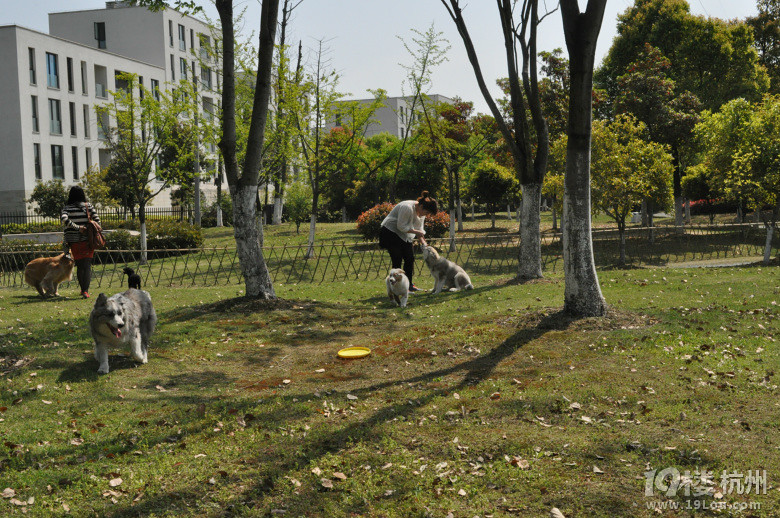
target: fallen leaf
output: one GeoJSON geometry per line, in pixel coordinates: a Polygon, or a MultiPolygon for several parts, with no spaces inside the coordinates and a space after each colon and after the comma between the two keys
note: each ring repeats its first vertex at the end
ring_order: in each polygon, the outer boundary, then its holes
{"type": "Polygon", "coordinates": [[[332,489],[333,487],[333,483],[330,479],[324,478],[323,479],[322,477],[321,482],[322,487],[329,489],[332,489]]]}
{"type": "Polygon", "coordinates": [[[18,506],[23,506],[27,505],[26,502],[21,501],[15,498],[12,498],[8,501],[12,504],[18,506]]]}
{"type": "Polygon", "coordinates": [[[550,512],[550,517],[553,518],[565,518],[564,514],[557,508],[552,508],[550,512]]]}
{"type": "Polygon", "coordinates": [[[283,384],[290,384],[291,382],[291,380],[289,379],[284,379],[283,382],[283,384]]]}
{"type": "Polygon", "coordinates": [[[110,480],[109,483],[110,487],[116,487],[122,484],[123,482],[123,480],[122,479],[117,477],[110,480]]]}
{"type": "Polygon", "coordinates": [[[462,496],[466,496],[467,494],[465,490],[464,489],[460,489],[458,492],[459,495],[462,496]]]}
{"type": "Polygon", "coordinates": [[[83,444],[84,440],[83,438],[75,438],[70,440],[70,444],[76,446],[83,444]]]}
{"type": "Polygon", "coordinates": [[[2,498],[11,498],[15,496],[16,494],[15,490],[14,490],[10,488],[5,488],[0,496],[2,496],[2,498]]]}
{"type": "Polygon", "coordinates": [[[594,465],[593,468],[593,473],[599,474],[603,474],[604,473],[601,469],[594,465]]]}
{"type": "Polygon", "coordinates": [[[494,392],[489,396],[491,400],[496,400],[500,399],[501,395],[500,392],[494,392]]]}
{"type": "Polygon", "coordinates": [[[460,395],[457,393],[453,393],[453,395],[454,399],[458,400],[460,399],[460,395]]]}
{"type": "Polygon", "coordinates": [[[168,391],[164,387],[160,385],[156,385],[155,387],[158,391],[163,392],[168,391]]]}
{"type": "Polygon", "coordinates": [[[333,477],[342,481],[347,479],[347,477],[344,473],[338,472],[334,472],[333,475],[333,477]]]}
{"type": "Polygon", "coordinates": [[[530,464],[528,460],[520,458],[521,457],[513,457],[510,462],[510,464],[524,470],[530,469],[530,464]]]}
{"type": "Polygon", "coordinates": [[[52,401],[45,400],[41,400],[43,401],[41,402],[47,405],[53,404],[52,403],[52,401]]]}
{"type": "Polygon", "coordinates": [[[570,404],[569,407],[572,410],[580,410],[582,405],[576,402],[574,402],[570,404]]]}
{"type": "Polygon", "coordinates": [[[321,368],[314,371],[317,373],[324,373],[325,371],[325,369],[323,368],[321,368]]]}
{"type": "Polygon", "coordinates": [[[210,477],[212,478],[209,478],[208,483],[211,485],[216,485],[216,479],[214,477],[210,477]]]}
{"type": "Polygon", "coordinates": [[[356,396],[351,394],[347,394],[347,399],[352,400],[357,400],[360,399],[356,396]]]}
{"type": "Polygon", "coordinates": [[[322,470],[320,468],[316,467],[311,470],[311,472],[316,476],[318,476],[322,474],[322,470]]]}

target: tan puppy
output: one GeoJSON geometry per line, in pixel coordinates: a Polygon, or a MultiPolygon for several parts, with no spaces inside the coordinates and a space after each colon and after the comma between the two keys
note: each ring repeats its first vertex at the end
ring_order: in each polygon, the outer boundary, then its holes
{"type": "Polygon", "coordinates": [[[35,288],[42,297],[53,296],[59,296],[58,289],[58,285],[62,282],[72,280],[72,273],[74,266],[74,262],[71,256],[63,253],[57,256],[37,258],[29,262],[26,266],[24,272],[25,281],[30,285],[35,288]]]}
{"type": "Polygon", "coordinates": [[[399,269],[390,269],[386,281],[387,291],[389,298],[402,308],[406,308],[410,283],[403,269],[397,268],[399,269]]]}

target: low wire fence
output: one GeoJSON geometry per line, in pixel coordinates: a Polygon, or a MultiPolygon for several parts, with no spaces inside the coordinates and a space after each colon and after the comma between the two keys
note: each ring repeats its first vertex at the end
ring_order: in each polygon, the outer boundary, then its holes
{"type": "MultiPolygon", "coordinates": [[[[142,265],[140,250],[101,250],[96,252],[93,267],[93,285],[97,288],[116,288],[127,284],[122,269],[128,265],[141,275],[144,287],[174,286],[194,286],[205,287],[244,284],[235,247],[206,247],[196,249],[154,250],[147,252],[147,261],[142,265]]],[[[763,255],[766,233],[763,227],[750,224],[690,227],[679,230],[674,228],[632,229],[626,231],[626,264],[632,266],[662,266],[698,261],[740,258],[745,260],[763,255]]],[[[274,283],[324,283],[357,280],[369,281],[384,278],[390,266],[389,255],[376,243],[346,242],[317,244],[310,250],[307,245],[266,246],[262,252],[274,283]]],[[[472,275],[513,275],[517,272],[520,240],[518,234],[505,234],[428,240],[446,257],[462,266],[472,275]]],[[[19,251],[0,251],[0,287],[24,287],[23,267],[35,257],[52,256],[58,252],[30,249],[19,251]]],[[[617,230],[595,230],[593,234],[594,259],[598,267],[616,266],[619,256],[619,236],[617,230]]],[[[544,271],[553,272],[563,267],[561,234],[549,233],[542,237],[542,262],[544,271]]],[[[423,274],[426,268],[418,255],[415,274],[423,274]]],[[[773,239],[773,253],[777,253],[779,237],[773,239]]]]}
{"type": "MultiPolygon", "coordinates": [[[[52,218],[29,211],[0,211],[0,225],[14,224],[21,225],[40,223],[51,223],[57,225],[61,225],[60,220],[56,218],[52,218]]],[[[186,220],[192,215],[192,210],[184,207],[146,207],[145,212],[147,219],[164,220],[174,220],[181,221],[186,220]]],[[[101,220],[125,221],[131,218],[131,214],[120,210],[101,210],[96,211],[101,220]]]]}

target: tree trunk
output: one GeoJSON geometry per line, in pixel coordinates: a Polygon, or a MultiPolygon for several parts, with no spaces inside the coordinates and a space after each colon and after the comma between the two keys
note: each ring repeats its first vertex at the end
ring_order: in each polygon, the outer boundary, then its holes
{"type": "Polygon", "coordinates": [[[471,207],[471,213],[470,218],[473,223],[475,220],[475,205],[473,197],[471,200],[471,204],[470,209],[471,207]]]}
{"type": "Polygon", "coordinates": [[[449,238],[450,242],[449,249],[450,252],[456,252],[457,248],[455,242],[455,216],[456,212],[452,207],[449,211],[450,220],[449,227],[449,238]]]}
{"type": "Polygon", "coordinates": [[[141,206],[139,209],[140,236],[139,241],[139,246],[141,250],[141,255],[139,260],[139,264],[146,265],[148,261],[147,246],[147,230],[145,220],[145,207],[141,206]]]}
{"type": "Polygon", "coordinates": [[[257,186],[239,186],[235,188],[231,186],[231,195],[233,200],[234,232],[240,266],[244,277],[247,297],[266,299],[276,298],[269,271],[265,262],[261,245],[261,233],[257,210],[257,186]]]}
{"type": "Polygon", "coordinates": [[[766,225],[766,237],[764,253],[763,262],[764,265],[768,265],[771,259],[771,255],[772,243],[775,225],[772,223],[766,225]]]}
{"type": "Polygon", "coordinates": [[[555,201],[554,201],[551,209],[552,221],[552,229],[554,232],[558,230],[557,221],[557,211],[555,201]]]}
{"type": "Polygon", "coordinates": [[[341,209],[341,215],[342,223],[347,223],[348,221],[347,216],[347,212],[346,207],[343,206],[341,209]]]}
{"type": "Polygon", "coordinates": [[[541,261],[540,219],[541,183],[527,183],[523,185],[522,194],[520,224],[520,238],[519,279],[537,279],[543,277],[541,261]]]}
{"type": "Polygon", "coordinates": [[[572,315],[585,317],[606,315],[607,305],[601,292],[594,261],[591,233],[590,155],[592,111],[592,83],[596,44],[603,17],[606,0],[588,0],[586,12],[580,13],[577,0],[560,0],[566,42],[570,58],[570,94],[567,153],[563,210],[563,246],[565,281],[565,295],[564,310],[572,315]]]}
{"type": "Polygon", "coordinates": [[[312,212],[310,218],[310,228],[309,232],[308,241],[307,251],[305,255],[306,260],[314,257],[314,249],[316,229],[316,216],[318,209],[318,192],[313,192],[312,207],[312,212]]]}
{"type": "Polygon", "coordinates": [[[618,263],[621,267],[626,265],[626,251],[625,228],[625,221],[618,224],[619,238],[619,261],[618,263]]]}
{"type": "Polygon", "coordinates": [[[507,204],[507,219],[510,221],[512,221],[512,217],[511,204],[507,204]]]}
{"type": "Polygon", "coordinates": [[[275,195],[274,200],[272,222],[273,225],[280,225],[282,222],[283,205],[283,201],[281,197],[275,195]]]}
{"type": "Polygon", "coordinates": [[[650,217],[648,208],[648,201],[645,197],[641,203],[641,225],[644,227],[650,227],[650,217]]]}
{"type": "Polygon", "coordinates": [[[685,205],[685,222],[687,225],[691,225],[690,199],[689,201],[686,197],[684,207],[685,205]]]}
{"type": "Polygon", "coordinates": [[[496,219],[495,215],[495,211],[491,211],[490,215],[491,219],[491,229],[495,229],[495,223],[496,219]]]}

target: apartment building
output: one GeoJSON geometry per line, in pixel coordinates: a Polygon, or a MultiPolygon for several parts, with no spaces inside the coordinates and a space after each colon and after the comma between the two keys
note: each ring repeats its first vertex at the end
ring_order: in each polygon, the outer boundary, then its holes
{"type": "MultiPolygon", "coordinates": [[[[402,139],[408,127],[413,127],[421,115],[419,101],[415,111],[412,110],[413,98],[408,97],[389,97],[385,99],[384,105],[376,110],[373,117],[375,121],[368,125],[365,136],[368,137],[385,132],[402,139]]],[[[442,95],[434,94],[426,96],[426,102],[435,103],[440,103],[444,102],[452,104],[453,100],[442,95]]],[[[325,128],[329,130],[343,124],[342,115],[337,114],[334,120],[328,121],[325,128]]],[[[361,99],[357,102],[368,105],[372,103],[375,99],[361,99]]],[[[356,101],[340,101],[343,103],[356,101]]]]}
{"type": "MultiPolygon", "coordinates": [[[[201,94],[204,117],[215,111],[218,75],[205,58],[211,39],[208,26],[201,21],[169,9],[154,13],[142,7],[130,7],[120,2],[107,2],[105,9],[56,13],[49,14],[49,34],[14,25],[0,26],[0,64],[5,72],[0,75],[0,157],[0,211],[25,210],[25,203],[38,181],[60,179],[68,186],[77,183],[88,168],[94,165],[105,167],[110,160],[94,107],[106,103],[111,98],[110,91],[122,87],[116,76],[122,73],[135,73],[146,88],[166,88],[182,79],[196,81],[201,94]]],[[[169,193],[162,193],[153,201],[156,206],[170,206],[169,193]]]]}

